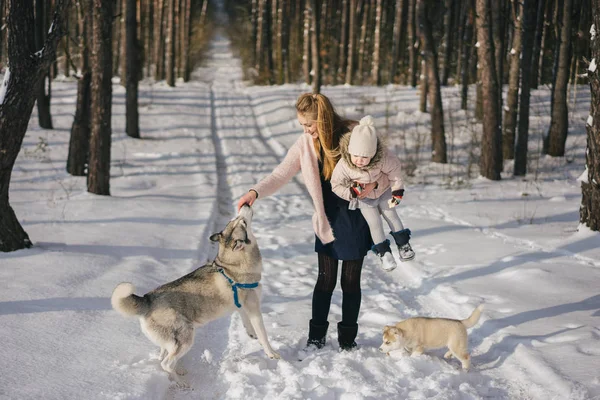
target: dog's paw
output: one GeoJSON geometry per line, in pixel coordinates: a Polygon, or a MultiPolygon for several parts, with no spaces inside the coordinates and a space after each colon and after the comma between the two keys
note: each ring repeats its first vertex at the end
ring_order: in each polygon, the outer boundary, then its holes
{"type": "Polygon", "coordinates": [[[452,352],[448,351],[444,356],[445,359],[451,359],[453,356],[452,352]]]}
{"type": "Polygon", "coordinates": [[[177,367],[176,370],[177,375],[178,375],[182,376],[187,374],[188,372],[186,368],[182,367],[177,367]]]}
{"type": "Polygon", "coordinates": [[[268,354],[267,354],[270,359],[280,359],[281,357],[279,353],[273,351],[272,353],[268,354]]]}

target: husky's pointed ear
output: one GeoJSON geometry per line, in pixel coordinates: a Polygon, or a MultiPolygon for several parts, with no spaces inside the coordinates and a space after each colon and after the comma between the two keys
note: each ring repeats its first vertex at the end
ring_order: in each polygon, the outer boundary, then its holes
{"type": "Polygon", "coordinates": [[[218,242],[219,241],[221,237],[221,233],[219,232],[220,233],[216,233],[210,236],[210,240],[214,242],[218,242]]]}
{"type": "Polygon", "coordinates": [[[243,249],[244,249],[245,245],[246,244],[244,240],[236,240],[233,245],[233,251],[239,251],[243,249]]]}

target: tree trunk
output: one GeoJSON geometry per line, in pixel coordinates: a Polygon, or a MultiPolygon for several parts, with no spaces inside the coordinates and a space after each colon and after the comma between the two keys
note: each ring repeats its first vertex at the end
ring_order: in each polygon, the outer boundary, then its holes
{"type": "Polygon", "coordinates": [[[419,31],[423,47],[422,51],[426,66],[430,108],[431,121],[432,161],[445,164],[447,161],[447,155],[443,113],[440,83],[438,68],[437,50],[435,47],[432,30],[432,24],[428,16],[431,12],[426,5],[427,0],[419,0],[417,7],[418,11],[419,31]]]}
{"type": "Polygon", "coordinates": [[[404,13],[404,0],[396,0],[395,16],[394,21],[392,41],[392,52],[391,59],[390,72],[389,76],[388,83],[394,83],[397,72],[398,66],[400,59],[400,49],[402,45],[402,38],[404,29],[403,20],[405,18],[404,13]]]}
{"type": "Polygon", "coordinates": [[[317,94],[320,93],[322,79],[321,75],[320,52],[320,20],[319,16],[320,14],[321,0],[310,0],[311,4],[311,39],[312,61],[312,71],[313,75],[312,88],[313,93],[317,94]]]}
{"type": "Polygon", "coordinates": [[[338,66],[336,83],[337,80],[344,81],[344,76],[346,68],[347,55],[348,41],[348,33],[349,29],[348,24],[349,4],[349,0],[342,0],[341,7],[341,18],[342,18],[340,27],[341,31],[338,54],[339,57],[338,66]]]}
{"type": "Polygon", "coordinates": [[[112,22],[116,0],[93,0],[93,32],[91,61],[92,65],[91,124],[89,167],[87,186],[89,192],[101,195],[110,195],[110,176],[111,138],[112,68],[111,70],[113,54],[111,49],[112,35],[112,22]]]}
{"type": "Polygon", "coordinates": [[[510,52],[509,83],[506,99],[506,107],[504,108],[503,131],[503,157],[508,160],[512,160],[514,156],[515,132],[516,131],[518,107],[519,91],[519,81],[521,69],[522,23],[522,7],[519,0],[513,0],[514,30],[512,46],[510,52]]]}
{"type": "Polygon", "coordinates": [[[139,123],[138,98],[138,86],[139,72],[138,70],[139,60],[137,36],[137,19],[136,0],[126,0],[126,134],[133,138],[140,138],[139,123]]]}
{"type": "MultiPolygon", "coordinates": [[[[37,87],[37,105],[39,126],[44,129],[53,129],[51,114],[51,81],[50,68],[47,72],[45,79],[40,80],[37,87]]],[[[36,48],[38,50],[42,48],[45,39],[48,26],[47,22],[47,12],[46,7],[48,7],[45,0],[36,0],[35,14],[36,48]]]]}
{"type": "Polygon", "coordinates": [[[372,66],[371,73],[372,71],[371,80],[373,85],[380,85],[380,64],[381,42],[381,34],[382,12],[382,0],[376,0],[375,20],[374,37],[374,46],[373,53],[372,66]]]}
{"type": "Polygon", "coordinates": [[[420,99],[419,104],[419,111],[423,113],[427,112],[427,95],[429,90],[428,85],[427,66],[426,62],[423,57],[421,60],[421,72],[419,82],[420,99]]]}
{"type": "Polygon", "coordinates": [[[356,14],[357,0],[350,0],[349,18],[348,39],[348,54],[346,71],[345,84],[351,85],[353,81],[354,67],[354,51],[355,47],[356,27],[356,14]]]}
{"type": "Polygon", "coordinates": [[[183,35],[183,77],[184,82],[188,82],[191,78],[191,68],[190,49],[190,45],[192,29],[192,4],[191,0],[184,0],[185,6],[184,24],[183,35]]]}
{"type": "Polygon", "coordinates": [[[358,61],[358,70],[359,84],[364,84],[364,67],[366,55],[367,39],[368,26],[369,14],[369,0],[365,0],[363,4],[361,30],[359,42],[358,61]]]}
{"type": "Polygon", "coordinates": [[[310,0],[305,0],[304,14],[303,35],[303,72],[306,85],[311,83],[311,45],[310,47],[311,39],[311,9],[310,0]]]}
{"type": "Polygon", "coordinates": [[[490,9],[490,0],[476,0],[477,28],[477,36],[479,44],[478,53],[482,86],[483,120],[483,133],[481,145],[480,171],[483,176],[492,180],[501,180],[502,160],[501,131],[498,100],[498,88],[494,47],[492,36],[490,9]]]}
{"type": "Polygon", "coordinates": [[[533,47],[536,24],[536,0],[525,0],[523,5],[522,30],[521,86],[519,116],[517,143],[515,151],[514,176],[524,176],[527,171],[527,154],[529,123],[530,94],[531,76],[532,69],[536,69],[533,63],[533,47]]]}
{"type": "Polygon", "coordinates": [[[175,21],[175,4],[176,0],[169,0],[167,18],[167,32],[165,44],[166,48],[166,84],[174,88],[176,78],[175,73],[176,69],[175,64],[175,41],[176,37],[175,32],[176,32],[175,21]]]}
{"type": "Polygon", "coordinates": [[[65,33],[63,23],[69,4],[69,0],[57,0],[55,12],[52,23],[53,28],[46,37],[44,46],[34,55],[36,49],[35,38],[34,8],[32,0],[10,0],[10,17],[7,22],[8,26],[8,48],[9,68],[6,69],[0,93],[0,154],[0,251],[8,252],[31,247],[32,243],[20,224],[9,202],[9,190],[12,171],[23,141],[34,105],[37,85],[56,57],[55,53],[58,42],[65,33]]]}
{"type": "Polygon", "coordinates": [[[416,3],[415,5],[416,0],[409,0],[408,9],[408,20],[407,24],[408,32],[408,42],[409,64],[409,83],[411,87],[416,87],[417,81],[417,46],[415,13],[416,3]]]}
{"type": "Polygon", "coordinates": [[[454,10],[453,4],[453,0],[445,0],[444,27],[444,52],[443,65],[441,77],[441,85],[447,86],[450,71],[452,50],[453,42],[452,43],[453,32],[454,34],[453,25],[454,18],[453,14],[454,10]]]}
{"type": "Polygon", "coordinates": [[[291,29],[290,25],[291,5],[290,3],[284,1],[280,8],[282,10],[281,14],[282,38],[282,56],[284,79],[284,83],[291,83],[292,81],[291,69],[290,60],[290,45],[291,29]]]}
{"type": "Polygon", "coordinates": [[[468,0],[466,7],[467,7],[466,14],[466,21],[463,35],[461,71],[461,81],[462,85],[461,96],[461,109],[467,110],[468,104],[468,88],[470,81],[470,69],[469,62],[472,49],[471,48],[471,43],[473,38],[474,16],[474,5],[473,0],[468,0]]]}
{"type": "Polygon", "coordinates": [[[89,153],[90,127],[90,103],[91,89],[90,85],[91,81],[90,58],[91,29],[93,22],[92,16],[93,4],[92,0],[85,0],[82,9],[81,24],[81,75],[78,81],[78,86],[75,115],[71,130],[69,149],[66,168],[68,173],[75,176],[85,176],[89,153]]]}
{"type": "Polygon", "coordinates": [[[568,117],[567,94],[571,53],[571,15],[573,0],[564,0],[562,11],[562,22],[560,30],[560,39],[557,44],[558,50],[558,67],[556,71],[556,77],[552,93],[551,116],[551,124],[547,135],[544,139],[544,147],[545,153],[551,156],[564,156],[566,139],[568,130],[568,117]]]}
{"type": "Polygon", "coordinates": [[[283,7],[282,0],[272,0],[272,25],[275,33],[273,36],[273,56],[275,57],[276,65],[275,82],[280,85],[284,83],[283,58],[283,25],[282,27],[283,7]]]}
{"type": "Polygon", "coordinates": [[[157,34],[155,37],[155,51],[154,55],[155,73],[155,80],[159,81],[165,79],[165,56],[164,58],[165,50],[165,4],[167,0],[156,0],[156,8],[155,6],[156,20],[155,31],[157,34]]]}
{"type": "MultiPolygon", "coordinates": [[[[588,70],[588,76],[590,84],[592,98],[591,103],[590,118],[592,118],[592,123],[587,125],[587,143],[586,162],[587,176],[582,183],[582,200],[580,208],[580,222],[594,231],[600,231],[600,77],[598,67],[593,71],[588,70]]],[[[596,27],[596,33],[591,35],[591,56],[592,60],[600,60],[600,38],[598,32],[598,27],[600,27],[600,0],[592,0],[591,4],[593,20],[592,21],[594,27],[596,27]]]]}
{"type": "Polygon", "coordinates": [[[544,19],[544,11],[547,0],[539,0],[538,3],[536,25],[535,35],[532,53],[531,88],[536,89],[538,88],[539,70],[537,67],[539,64],[540,55],[542,40],[542,36],[545,22],[544,19]]]}
{"type": "MultiPolygon", "coordinates": [[[[491,0],[489,3],[491,11],[492,34],[494,45],[497,80],[499,91],[499,101],[498,105],[499,109],[500,123],[502,116],[502,89],[504,81],[505,40],[505,23],[506,19],[505,15],[507,7],[506,6],[507,2],[496,0],[491,0]]],[[[514,2],[518,0],[510,0],[514,2]]]]}

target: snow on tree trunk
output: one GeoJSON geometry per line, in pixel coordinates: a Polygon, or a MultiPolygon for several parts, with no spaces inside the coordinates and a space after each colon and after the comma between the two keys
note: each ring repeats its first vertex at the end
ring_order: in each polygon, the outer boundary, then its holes
{"type": "MultiPolygon", "coordinates": [[[[582,180],[582,201],[580,209],[580,222],[595,231],[600,231],[600,74],[599,68],[588,68],[588,75],[591,91],[591,101],[590,118],[588,118],[587,131],[587,148],[586,155],[587,179],[582,180]]],[[[593,19],[593,23],[591,31],[591,51],[592,63],[596,65],[596,60],[600,60],[600,37],[597,32],[600,25],[600,0],[592,0],[591,4],[593,19]]]]}
{"type": "Polygon", "coordinates": [[[35,48],[34,9],[32,0],[10,0],[10,16],[8,23],[8,57],[10,72],[6,74],[1,92],[0,113],[0,251],[7,252],[31,247],[32,243],[20,224],[9,202],[9,190],[12,171],[26,132],[35,101],[35,90],[44,74],[55,59],[56,47],[59,41],[64,34],[63,23],[70,0],[57,0],[51,28],[46,37],[44,47],[33,55],[30,50],[35,48]]]}

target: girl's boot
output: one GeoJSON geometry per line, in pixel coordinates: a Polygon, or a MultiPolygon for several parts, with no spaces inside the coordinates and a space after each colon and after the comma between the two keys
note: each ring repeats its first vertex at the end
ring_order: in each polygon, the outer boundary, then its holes
{"type": "Polygon", "coordinates": [[[399,251],[399,256],[402,261],[409,261],[415,258],[415,253],[412,248],[409,242],[411,233],[410,229],[405,229],[395,232],[390,232],[394,239],[399,251]]]}
{"type": "Polygon", "coordinates": [[[382,268],[386,271],[391,271],[395,269],[397,265],[392,255],[390,245],[390,241],[386,239],[383,242],[373,245],[371,249],[380,259],[382,268]]]}

